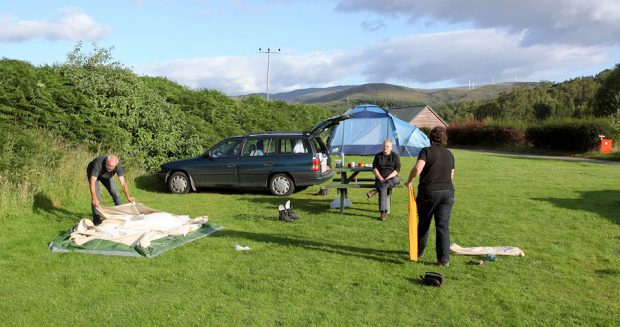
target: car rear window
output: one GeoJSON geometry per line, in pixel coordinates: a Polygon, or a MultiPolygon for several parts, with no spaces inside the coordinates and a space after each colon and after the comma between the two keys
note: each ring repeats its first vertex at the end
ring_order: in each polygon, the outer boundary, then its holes
{"type": "Polygon", "coordinates": [[[279,154],[302,154],[309,153],[309,145],[306,139],[298,138],[292,138],[288,139],[281,139],[280,143],[279,154]]]}

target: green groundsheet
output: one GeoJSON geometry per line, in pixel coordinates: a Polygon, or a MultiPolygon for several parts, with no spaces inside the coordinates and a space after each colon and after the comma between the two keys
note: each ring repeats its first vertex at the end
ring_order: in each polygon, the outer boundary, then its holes
{"type": "Polygon", "coordinates": [[[151,242],[151,246],[147,248],[143,248],[139,246],[130,246],[120,243],[104,240],[92,240],[82,245],[78,245],[69,239],[70,236],[74,229],[73,228],[53,240],[49,243],[50,250],[54,252],[72,252],[109,255],[124,256],[138,256],[152,258],[177,247],[209,235],[219,230],[223,229],[223,227],[208,221],[195,231],[184,236],[168,236],[151,242]]]}

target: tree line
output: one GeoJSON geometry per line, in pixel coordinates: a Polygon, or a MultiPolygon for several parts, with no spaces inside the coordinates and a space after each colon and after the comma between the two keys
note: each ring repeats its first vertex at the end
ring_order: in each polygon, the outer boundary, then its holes
{"type": "Polygon", "coordinates": [[[494,99],[437,105],[434,109],[445,119],[449,121],[494,120],[505,120],[527,122],[540,122],[550,119],[609,117],[617,116],[620,109],[620,63],[612,69],[607,69],[593,76],[576,78],[559,83],[545,82],[539,83],[535,86],[520,86],[508,92],[500,93],[498,97],[494,99]]]}
{"type": "Polygon", "coordinates": [[[88,54],[79,42],[68,55],[65,63],[49,66],[36,67],[25,61],[4,58],[0,61],[0,144],[5,152],[11,150],[7,142],[17,133],[22,133],[26,130],[42,130],[66,141],[85,145],[94,152],[113,151],[152,171],[167,160],[201,154],[210,146],[222,138],[234,135],[254,132],[284,130],[308,130],[316,123],[330,116],[330,110],[319,106],[289,104],[282,101],[266,101],[257,95],[235,100],[216,90],[193,90],[163,78],[138,76],[112,57],[111,49],[95,47],[88,54]]]}

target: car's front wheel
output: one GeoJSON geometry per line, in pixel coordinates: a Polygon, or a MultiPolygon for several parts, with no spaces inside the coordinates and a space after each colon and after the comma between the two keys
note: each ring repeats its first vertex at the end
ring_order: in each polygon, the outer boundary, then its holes
{"type": "Polygon", "coordinates": [[[190,188],[190,182],[188,177],[185,173],[181,172],[174,172],[170,177],[168,181],[168,187],[171,192],[177,194],[184,194],[189,192],[190,188]]]}
{"type": "Polygon", "coordinates": [[[269,189],[272,194],[278,196],[286,196],[292,194],[295,188],[294,182],[288,175],[284,174],[276,174],[271,177],[269,184],[269,189]]]}

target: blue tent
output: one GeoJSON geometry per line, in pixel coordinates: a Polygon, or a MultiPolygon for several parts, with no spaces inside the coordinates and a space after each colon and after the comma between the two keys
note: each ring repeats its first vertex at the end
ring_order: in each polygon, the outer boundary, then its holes
{"type": "Polygon", "coordinates": [[[396,117],[377,105],[363,104],[349,110],[344,114],[350,114],[351,118],[340,122],[332,129],[328,142],[331,154],[339,154],[343,152],[348,155],[375,155],[383,150],[383,141],[388,138],[394,141],[393,151],[402,156],[417,156],[422,148],[430,146],[430,142],[426,134],[416,127],[396,117]]]}

